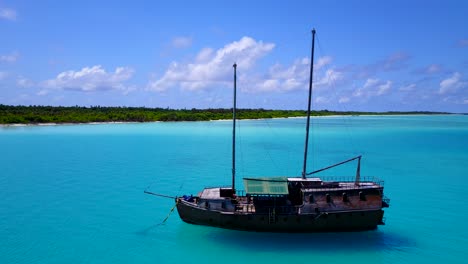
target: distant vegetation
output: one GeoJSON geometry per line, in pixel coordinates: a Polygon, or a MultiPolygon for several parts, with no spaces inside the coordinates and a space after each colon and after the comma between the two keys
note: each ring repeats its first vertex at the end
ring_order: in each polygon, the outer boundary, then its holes
{"type": "MultiPolygon", "coordinates": [[[[178,110],[166,108],[124,107],[104,107],[98,106],[84,107],[76,106],[72,107],[40,106],[9,106],[0,104],[0,124],[28,124],[51,123],[78,123],[101,122],[141,122],[164,121],[202,121],[226,119],[232,119],[232,109],[182,109],[178,110]]],[[[246,119],[279,118],[306,116],[306,111],[302,110],[277,110],[255,109],[237,109],[237,119],[246,119]]],[[[387,112],[383,113],[367,112],[343,112],[335,111],[321,110],[319,111],[313,111],[311,115],[318,116],[341,115],[380,115],[385,114],[389,115],[400,114],[441,114],[443,113],[425,112],[387,112]]]]}

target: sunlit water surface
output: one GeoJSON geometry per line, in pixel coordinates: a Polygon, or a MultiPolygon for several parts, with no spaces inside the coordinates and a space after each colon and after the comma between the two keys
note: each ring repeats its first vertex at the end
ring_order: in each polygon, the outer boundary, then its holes
{"type": "MultiPolygon", "coordinates": [[[[160,224],[174,205],[174,201],[143,194],[145,189],[169,195],[195,194],[206,186],[229,185],[231,180],[231,123],[227,121],[201,122],[0,127],[0,263],[283,263],[466,263],[468,236],[466,201],[468,186],[468,116],[390,116],[329,117],[313,119],[310,146],[309,172],[363,153],[362,174],[385,179],[385,194],[391,198],[390,208],[385,210],[386,224],[374,231],[349,233],[283,234],[235,231],[185,224],[175,211],[164,224],[160,224]]],[[[242,188],[242,176],[297,176],[301,174],[304,144],[305,118],[240,121],[237,140],[237,185],[242,188]]],[[[353,176],[356,163],[329,171],[326,175],[353,176]]]]}

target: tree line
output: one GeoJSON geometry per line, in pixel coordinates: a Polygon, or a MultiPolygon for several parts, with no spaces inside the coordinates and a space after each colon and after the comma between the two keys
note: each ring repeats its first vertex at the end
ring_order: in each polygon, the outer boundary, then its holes
{"type": "MultiPolygon", "coordinates": [[[[221,108],[213,109],[180,109],[158,108],[136,107],[112,107],[92,106],[88,107],[78,106],[65,107],[61,106],[13,106],[0,104],[0,124],[29,124],[52,123],[79,123],[102,122],[142,122],[165,121],[203,121],[227,119],[232,119],[232,109],[225,109],[221,108]]],[[[280,110],[258,109],[236,109],[236,115],[238,119],[283,118],[305,116],[306,110],[280,110]]],[[[367,112],[346,112],[322,110],[310,112],[315,116],[340,115],[357,115],[388,114],[436,114],[433,112],[387,112],[383,113],[367,112]]]]}

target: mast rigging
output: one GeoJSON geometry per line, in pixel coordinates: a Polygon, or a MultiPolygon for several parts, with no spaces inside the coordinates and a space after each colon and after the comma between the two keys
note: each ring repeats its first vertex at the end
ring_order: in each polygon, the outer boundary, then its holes
{"type": "Polygon", "coordinates": [[[305,149],[304,154],[304,158],[302,175],[302,179],[306,179],[307,156],[308,152],[309,131],[310,123],[310,116],[311,102],[312,94],[313,72],[314,53],[315,39],[315,34],[316,32],[314,28],[312,31],[312,48],[311,52],[310,73],[309,87],[308,102],[307,119],[306,130],[305,149]]]}
{"type": "Polygon", "coordinates": [[[233,66],[234,70],[234,85],[233,114],[233,128],[232,147],[232,189],[234,195],[235,193],[235,174],[236,170],[235,163],[235,145],[236,125],[236,71],[237,65],[235,62],[233,66]]]}

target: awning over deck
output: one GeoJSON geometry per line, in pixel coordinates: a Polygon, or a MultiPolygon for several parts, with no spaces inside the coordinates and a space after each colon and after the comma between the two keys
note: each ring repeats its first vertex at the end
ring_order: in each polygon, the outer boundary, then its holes
{"type": "Polygon", "coordinates": [[[244,178],[243,180],[246,194],[253,195],[286,195],[289,193],[288,190],[287,177],[270,177],[268,178],[244,178]]]}

